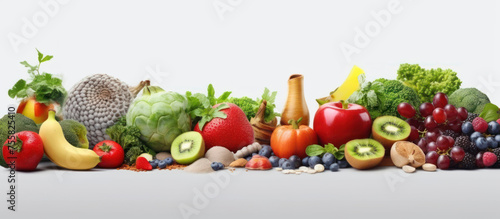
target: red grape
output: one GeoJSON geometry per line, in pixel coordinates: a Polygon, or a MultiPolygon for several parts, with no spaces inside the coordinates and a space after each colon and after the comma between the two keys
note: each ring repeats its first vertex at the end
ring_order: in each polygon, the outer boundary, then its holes
{"type": "Polygon", "coordinates": [[[461,132],[462,134],[462,128],[461,130],[462,125],[462,121],[458,120],[451,122],[448,124],[449,129],[455,132],[460,134],[461,132]]]}
{"type": "Polygon", "coordinates": [[[409,137],[409,141],[413,141],[419,138],[420,136],[419,137],[419,133],[418,129],[413,126],[411,126],[411,131],[409,137]]]}
{"type": "Polygon", "coordinates": [[[455,140],[450,136],[445,136],[447,139],[449,143],[449,146],[450,148],[454,146],[455,142],[455,140]]]}
{"type": "Polygon", "coordinates": [[[483,156],[484,152],[479,152],[476,156],[476,166],[479,168],[484,168],[485,166],[483,162],[483,156]]]}
{"type": "Polygon", "coordinates": [[[411,104],[407,103],[401,103],[397,106],[397,110],[400,115],[404,117],[410,119],[408,118],[412,118],[416,115],[416,111],[415,109],[411,104]]]}
{"type": "Polygon", "coordinates": [[[420,123],[417,119],[413,118],[409,118],[411,119],[407,119],[406,122],[411,126],[413,126],[417,128],[419,127],[420,123]]]}
{"type": "Polygon", "coordinates": [[[442,169],[443,170],[447,170],[450,166],[450,161],[451,161],[448,155],[440,155],[437,160],[437,164],[438,168],[442,169]]]}
{"type": "Polygon", "coordinates": [[[450,147],[450,143],[447,137],[445,136],[439,136],[436,141],[437,149],[442,150],[440,151],[445,151],[452,147],[451,145],[450,147]]]}
{"type": "Polygon", "coordinates": [[[461,107],[457,109],[459,119],[462,121],[465,121],[466,120],[468,116],[468,112],[466,108],[462,107],[461,107]]]}
{"type": "Polygon", "coordinates": [[[440,132],[436,130],[437,131],[430,131],[426,132],[425,137],[428,139],[426,140],[432,141],[436,141],[437,139],[441,134],[440,132]]]}
{"type": "Polygon", "coordinates": [[[455,161],[458,162],[462,161],[465,156],[465,152],[462,147],[455,146],[451,149],[450,154],[451,158],[455,161]]]}
{"type": "Polygon", "coordinates": [[[448,103],[448,99],[447,95],[441,92],[439,92],[434,96],[433,101],[433,103],[434,107],[439,108],[444,108],[448,103]]]}
{"type": "Polygon", "coordinates": [[[431,113],[433,112],[435,108],[431,103],[425,102],[427,103],[422,103],[419,107],[419,111],[422,117],[426,117],[433,114],[431,113]]]}
{"type": "Polygon", "coordinates": [[[424,138],[422,138],[418,141],[417,145],[421,148],[424,153],[428,152],[427,151],[427,140],[424,138]]]}
{"type": "Polygon", "coordinates": [[[426,154],[426,163],[430,163],[436,165],[437,165],[437,162],[439,155],[436,151],[431,151],[426,154]]]}
{"type": "Polygon", "coordinates": [[[451,104],[447,104],[444,108],[444,110],[446,113],[447,117],[449,121],[453,121],[457,119],[458,117],[458,112],[456,108],[452,105],[451,104]]]}
{"type": "Polygon", "coordinates": [[[427,152],[433,151],[437,151],[437,146],[435,142],[429,142],[427,145],[427,152]]]}
{"type": "Polygon", "coordinates": [[[433,120],[435,119],[431,116],[427,116],[424,123],[425,127],[429,130],[433,130],[439,125],[433,120]]]}
{"type": "Polygon", "coordinates": [[[446,122],[447,118],[447,116],[444,110],[445,109],[440,108],[436,108],[433,112],[432,114],[435,122],[439,124],[442,124],[446,122]]]}

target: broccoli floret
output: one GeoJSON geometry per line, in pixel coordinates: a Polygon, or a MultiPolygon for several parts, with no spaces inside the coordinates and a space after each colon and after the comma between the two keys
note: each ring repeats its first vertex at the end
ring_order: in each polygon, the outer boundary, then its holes
{"type": "Polygon", "coordinates": [[[227,101],[230,103],[232,103],[236,105],[241,108],[247,117],[248,120],[250,121],[251,118],[255,117],[256,113],[258,109],[258,102],[250,98],[245,96],[246,97],[236,98],[231,98],[227,101]]]}
{"type": "Polygon", "coordinates": [[[376,80],[382,83],[384,87],[385,100],[383,106],[381,110],[381,115],[387,115],[396,116],[402,118],[397,111],[397,106],[401,103],[406,102],[412,105],[416,110],[421,103],[419,97],[416,92],[416,91],[405,85],[401,82],[397,80],[378,79],[376,80]]]}
{"type": "Polygon", "coordinates": [[[124,162],[128,164],[133,164],[138,156],[143,153],[148,153],[154,156],[155,152],[148,148],[145,142],[141,138],[141,133],[139,129],[135,126],[126,126],[126,117],[121,117],[115,124],[107,129],[106,132],[110,137],[114,141],[118,143],[124,150],[125,154],[125,158],[124,162]]]}
{"type": "Polygon", "coordinates": [[[64,136],[67,141],[72,145],[79,148],[83,148],[88,149],[89,147],[89,142],[87,138],[87,132],[86,127],[82,124],[74,120],[64,120],[60,122],[59,122],[63,130],[64,136]]]}
{"type": "Polygon", "coordinates": [[[483,110],[485,105],[490,102],[488,96],[475,88],[462,88],[464,89],[459,89],[452,93],[449,97],[449,103],[453,105],[458,108],[461,107],[465,107],[469,113],[473,113],[480,114],[483,110]]]}
{"type": "Polygon", "coordinates": [[[439,92],[442,92],[448,95],[452,93],[456,90],[460,88],[462,81],[457,77],[457,73],[449,69],[444,70],[440,68],[427,70],[421,67],[417,64],[412,65],[410,64],[401,64],[399,69],[397,79],[402,81],[406,85],[412,88],[416,91],[420,98],[420,102],[431,102],[435,94],[439,92]]]}

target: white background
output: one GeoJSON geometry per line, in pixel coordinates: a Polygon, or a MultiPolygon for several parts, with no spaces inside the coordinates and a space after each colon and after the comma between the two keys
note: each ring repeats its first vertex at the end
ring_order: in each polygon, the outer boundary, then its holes
{"type": "MultiPolygon", "coordinates": [[[[205,92],[208,83],[213,83],[218,95],[227,90],[233,91],[233,96],[259,97],[265,87],[278,91],[277,105],[280,111],[286,99],[288,75],[299,73],[305,75],[305,94],[312,116],[317,108],[315,98],[324,96],[341,84],[354,64],[364,69],[370,81],[381,77],[394,79],[400,63],[416,63],[425,68],[450,68],[457,72],[465,87],[476,87],[487,93],[493,102],[500,103],[498,92],[500,86],[499,65],[499,5],[492,1],[274,1],[252,0],[162,1],[61,1],[49,14],[42,5],[50,0],[24,1],[4,1],[0,3],[0,95],[3,108],[18,101],[9,99],[7,91],[18,79],[27,77],[26,69],[18,63],[24,60],[34,64],[36,59],[35,47],[46,54],[54,55],[54,59],[42,65],[42,70],[61,75],[67,90],[86,75],[105,73],[115,76],[132,85],[148,77],[167,90],[205,92]],[[348,57],[342,53],[341,44],[354,45],[358,29],[366,33],[365,28],[374,24],[368,44],[358,46],[359,52],[348,57]],[[389,3],[398,5],[382,28],[373,14],[382,14],[389,10],[389,3]],[[28,35],[22,31],[31,23],[37,30],[28,35]],[[11,42],[13,35],[25,39],[19,46],[11,42]],[[228,11],[216,10],[215,5],[228,11]]],[[[352,170],[308,176],[283,176],[275,172],[241,172],[197,215],[190,218],[281,217],[303,218],[312,216],[333,217],[389,216],[413,217],[418,215],[468,216],[490,215],[496,209],[499,174],[493,170],[428,173],[417,172],[391,188],[386,179],[400,170],[390,168],[363,172],[352,170]]],[[[34,173],[19,173],[18,216],[37,213],[82,212],[76,216],[109,214],[131,216],[140,214],[180,218],[179,203],[190,203],[194,196],[193,189],[202,188],[213,179],[207,175],[191,175],[179,171],[143,173],[116,171],[75,172],[59,170],[45,170],[34,173]]],[[[7,171],[0,171],[0,194],[7,190],[7,171]]],[[[1,204],[0,214],[11,216],[1,204]]]]}

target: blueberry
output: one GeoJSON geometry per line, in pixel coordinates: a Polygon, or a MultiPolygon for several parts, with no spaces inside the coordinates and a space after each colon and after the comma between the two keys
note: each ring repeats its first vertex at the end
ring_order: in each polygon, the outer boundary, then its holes
{"type": "Polygon", "coordinates": [[[279,162],[279,167],[282,167],[283,163],[288,160],[286,158],[283,158],[279,159],[279,160],[278,164],[279,162]]]}
{"type": "Polygon", "coordinates": [[[212,162],[211,167],[214,171],[218,171],[220,168],[219,163],[217,162],[212,162]]]}
{"type": "Polygon", "coordinates": [[[314,168],[315,165],[317,164],[321,164],[322,162],[321,163],[321,158],[320,158],[317,156],[313,156],[309,158],[309,167],[314,168]]]}
{"type": "Polygon", "coordinates": [[[488,123],[488,133],[494,135],[500,134],[500,123],[499,125],[496,121],[492,121],[488,123]]]}
{"type": "Polygon", "coordinates": [[[462,127],[462,131],[464,134],[469,135],[473,133],[474,131],[474,130],[473,126],[471,122],[466,122],[464,123],[463,123],[462,127]]]}
{"type": "Polygon", "coordinates": [[[158,167],[161,169],[166,168],[167,164],[165,160],[161,160],[160,162],[159,160],[158,167]]]}
{"type": "Polygon", "coordinates": [[[322,158],[322,161],[325,166],[325,167],[329,167],[332,164],[336,162],[336,159],[333,154],[329,153],[325,153],[322,158]]]}
{"type": "Polygon", "coordinates": [[[339,170],[339,164],[335,163],[334,163],[330,165],[329,168],[330,171],[335,172],[339,170]]]}
{"type": "Polygon", "coordinates": [[[270,146],[266,146],[264,147],[259,151],[259,155],[269,158],[271,156],[272,150],[270,146]]]}
{"type": "Polygon", "coordinates": [[[149,162],[153,169],[157,168],[158,164],[158,162],[154,162],[158,160],[151,160],[153,161],[149,161],[149,162]]]}
{"type": "Polygon", "coordinates": [[[221,163],[219,162],[217,163],[218,167],[219,170],[224,169],[224,165],[221,163]]]}
{"type": "Polygon", "coordinates": [[[279,159],[280,161],[279,157],[275,156],[271,156],[269,159],[269,160],[271,163],[273,167],[279,167],[279,159]]]}
{"type": "Polygon", "coordinates": [[[302,159],[302,166],[308,166],[309,165],[308,161],[309,163],[309,157],[306,157],[302,159]]]}
{"type": "Polygon", "coordinates": [[[288,160],[284,162],[281,167],[284,169],[295,169],[294,163],[292,161],[288,160]]]}
{"type": "Polygon", "coordinates": [[[250,161],[252,157],[253,156],[247,156],[245,159],[248,161],[250,161]]]}
{"type": "Polygon", "coordinates": [[[289,159],[289,161],[291,161],[295,168],[299,168],[301,164],[301,160],[300,157],[299,157],[296,155],[292,155],[289,159]]]}
{"type": "Polygon", "coordinates": [[[348,162],[345,160],[340,160],[336,163],[339,165],[339,168],[348,168],[349,166],[348,162]]]}
{"type": "Polygon", "coordinates": [[[495,139],[495,138],[490,136],[486,138],[486,142],[487,140],[488,147],[493,149],[498,147],[499,145],[499,144],[495,139]]]}
{"type": "Polygon", "coordinates": [[[500,145],[500,135],[496,135],[495,137],[495,141],[499,142],[500,145]]]}
{"type": "Polygon", "coordinates": [[[164,160],[167,164],[168,165],[172,165],[174,161],[173,162],[173,158],[169,157],[168,157],[165,159],[164,160]]]}
{"type": "Polygon", "coordinates": [[[470,139],[472,142],[476,142],[476,140],[480,137],[482,137],[482,134],[479,132],[475,132],[471,134],[470,139]]]}
{"type": "Polygon", "coordinates": [[[488,148],[488,144],[486,140],[486,138],[482,137],[478,137],[480,138],[477,138],[475,142],[478,149],[482,150],[486,150],[488,148]]]}

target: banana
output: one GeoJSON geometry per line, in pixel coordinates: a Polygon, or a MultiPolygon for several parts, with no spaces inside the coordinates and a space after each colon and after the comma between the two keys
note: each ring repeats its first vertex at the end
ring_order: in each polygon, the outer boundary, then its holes
{"type": "Polygon", "coordinates": [[[74,170],[86,170],[94,168],[100,161],[100,157],[92,150],[87,149],[77,148],[68,143],[64,136],[63,131],[59,123],[55,119],[55,112],[51,110],[49,112],[48,119],[40,126],[39,134],[42,139],[45,153],[49,159],[57,165],[64,168],[74,170]]]}

